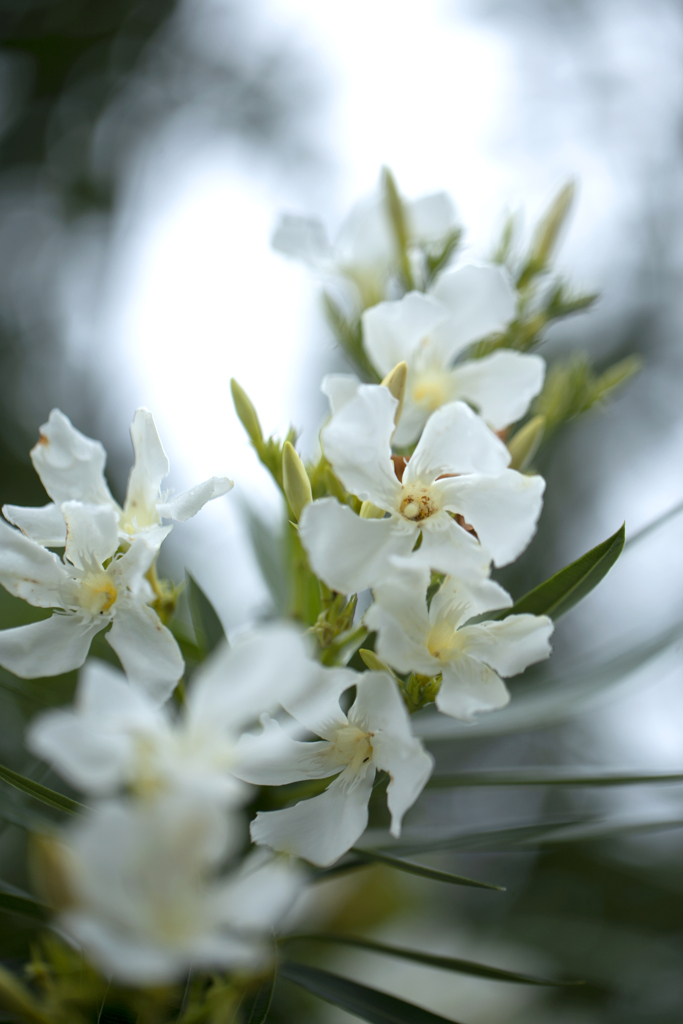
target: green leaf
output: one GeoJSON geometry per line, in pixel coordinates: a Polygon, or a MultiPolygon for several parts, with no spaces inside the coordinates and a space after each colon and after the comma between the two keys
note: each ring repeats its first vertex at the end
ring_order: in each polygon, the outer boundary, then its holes
{"type": "Polygon", "coordinates": [[[440,969],[494,980],[545,986],[563,986],[581,984],[583,982],[546,980],[533,976],[497,968],[458,958],[436,955],[389,945],[351,936],[342,936],[322,934],[294,935],[281,940],[281,944],[295,941],[328,942],[356,947],[387,955],[410,960],[440,969]]]}
{"type": "MultiPolygon", "coordinates": [[[[558,836],[561,830],[586,826],[586,819],[566,818],[548,822],[489,829],[473,830],[465,830],[449,835],[420,840],[392,841],[389,848],[398,855],[405,856],[443,850],[474,850],[497,851],[519,850],[520,847],[531,847],[551,836],[558,836]]],[[[381,846],[357,851],[363,855],[380,853],[384,855],[385,847],[381,846]]]]}
{"type": "Polygon", "coordinates": [[[667,510],[655,519],[643,527],[634,534],[628,537],[623,548],[627,549],[639,542],[665,524],[670,520],[683,512],[683,502],[679,502],[678,504],[667,510]]]}
{"type": "Polygon", "coordinates": [[[19,894],[0,889],[0,911],[11,912],[42,921],[47,919],[50,912],[47,906],[26,895],[19,894]]]}
{"type": "Polygon", "coordinates": [[[555,620],[568,611],[588,594],[601,581],[617,560],[623,548],[625,540],[625,527],[623,524],[616,533],[522,597],[510,608],[503,610],[494,617],[500,619],[517,614],[548,615],[555,620]]]}
{"type": "Polygon", "coordinates": [[[359,862],[357,866],[361,866],[366,862],[376,862],[404,872],[437,881],[471,887],[501,891],[505,891],[504,887],[482,882],[407,861],[373,850],[362,850],[354,848],[352,852],[357,856],[359,862]]]}
{"type": "Polygon", "coordinates": [[[323,970],[305,965],[286,961],[279,969],[280,975],[322,999],[347,1011],[372,1024],[457,1024],[411,1003],[323,970]]]}
{"type": "Polygon", "coordinates": [[[186,572],[188,584],[188,599],[194,628],[199,644],[209,653],[216,647],[219,642],[225,638],[225,632],[221,622],[213,606],[199,585],[191,575],[186,572]]]}
{"type": "Polygon", "coordinates": [[[71,813],[83,810],[85,806],[78,802],[46,787],[0,764],[0,779],[19,790],[29,795],[43,803],[57,809],[71,813]]]}
{"type": "Polygon", "coordinates": [[[427,787],[442,788],[489,786],[529,786],[542,785],[591,786],[613,786],[647,784],[683,783],[683,772],[675,773],[650,773],[642,774],[605,772],[598,774],[578,773],[565,770],[550,771],[542,769],[501,769],[493,771],[475,771],[443,776],[434,776],[427,782],[427,787]]]}
{"type": "Polygon", "coordinates": [[[275,981],[275,973],[274,973],[258,987],[247,994],[240,1007],[242,1021],[246,1024],[264,1024],[269,1013],[273,997],[275,981]]]}

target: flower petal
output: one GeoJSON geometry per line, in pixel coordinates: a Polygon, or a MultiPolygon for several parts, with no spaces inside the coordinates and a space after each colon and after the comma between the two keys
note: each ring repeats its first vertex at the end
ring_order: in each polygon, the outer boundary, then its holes
{"type": "Polygon", "coordinates": [[[465,640],[465,649],[467,654],[484,662],[505,677],[513,676],[523,671],[530,665],[549,657],[551,650],[549,639],[554,629],[553,621],[546,616],[538,616],[527,614],[509,616],[500,622],[488,622],[464,627],[461,632],[465,640]]]}
{"type": "Polygon", "coordinates": [[[352,670],[343,667],[333,668],[318,667],[314,684],[296,699],[282,699],[283,706],[298,722],[311,732],[327,740],[334,740],[338,729],[348,724],[346,716],[341,709],[339,702],[342,693],[357,683],[361,676],[352,670]]]}
{"type": "Polygon", "coordinates": [[[423,537],[421,547],[411,555],[411,560],[435,570],[467,580],[474,584],[487,580],[491,558],[490,554],[475,538],[471,532],[467,531],[446,514],[435,518],[433,524],[428,519],[422,529],[423,537]]]}
{"type": "Polygon", "coordinates": [[[161,442],[152,414],[145,407],[136,410],[130,430],[135,456],[135,461],[129,477],[125,504],[124,508],[127,518],[133,521],[138,518],[141,526],[152,525],[159,520],[155,510],[160,496],[161,483],[169,473],[169,462],[161,442]]]}
{"type": "Polygon", "coordinates": [[[356,395],[361,382],[354,374],[329,374],[324,377],[321,385],[321,389],[328,399],[332,414],[336,413],[356,395]]]}
{"type": "Polygon", "coordinates": [[[154,595],[151,586],[145,577],[157,555],[159,546],[173,527],[168,527],[160,527],[135,538],[123,555],[115,557],[108,568],[108,573],[119,590],[128,589],[133,595],[144,603],[151,601],[154,595]]]}
{"type": "Polygon", "coordinates": [[[404,485],[422,481],[431,482],[446,474],[483,473],[497,475],[504,471],[510,460],[510,454],[507,448],[475,413],[463,402],[456,401],[446,404],[433,413],[427,422],[421,438],[406,467],[403,478],[404,485]]]}
{"type": "Polygon", "coordinates": [[[68,585],[69,578],[61,561],[56,554],[47,550],[15,529],[0,521],[0,584],[12,594],[37,607],[63,607],[64,588],[68,585]]]}
{"type": "Polygon", "coordinates": [[[233,488],[234,483],[226,477],[213,477],[157,505],[157,511],[162,518],[170,518],[176,521],[184,522],[193,517],[208,502],[224,495],[233,488]]]}
{"type": "Polygon", "coordinates": [[[368,822],[368,804],[374,780],[374,772],[370,771],[364,777],[354,776],[350,786],[346,771],[332,782],[324,793],[282,810],[258,813],[250,828],[252,840],[259,845],[266,845],[281,852],[301,857],[319,866],[328,866],[343,856],[364,832],[368,822]]]}
{"type": "Polygon", "coordinates": [[[118,524],[119,518],[116,508],[111,505],[84,504],[76,501],[68,501],[61,506],[67,530],[65,552],[65,558],[78,568],[84,570],[92,569],[94,562],[99,566],[114,555],[119,545],[118,524]]]}
{"type": "Polygon", "coordinates": [[[219,917],[233,930],[243,929],[247,931],[262,930],[269,932],[289,908],[301,890],[305,880],[305,873],[285,858],[269,856],[265,851],[253,851],[245,860],[238,873],[229,878],[215,898],[219,917]]]}
{"type": "Polygon", "coordinates": [[[28,750],[48,763],[72,785],[84,792],[99,796],[110,794],[124,781],[132,753],[132,739],[129,735],[97,729],[83,716],[67,710],[53,710],[37,717],[30,725],[26,739],[28,750]]]}
{"type": "Polygon", "coordinates": [[[330,751],[330,743],[323,741],[306,743],[292,739],[277,721],[264,714],[261,719],[263,728],[260,734],[242,734],[236,746],[235,751],[237,760],[232,773],[244,781],[257,785],[279,786],[298,781],[328,777],[339,773],[341,767],[325,756],[330,751]]]}
{"type": "Polygon", "coordinates": [[[184,662],[177,642],[170,631],[164,626],[153,609],[126,596],[116,601],[116,614],[111,630],[105,637],[118,656],[131,685],[139,686],[148,693],[151,698],[161,704],[171,695],[184,671],[184,662]]]}
{"type": "Polygon", "coordinates": [[[44,547],[63,547],[66,539],[66,526],[61,511],[53,502],[41,507],[24,507],[7,504],[3,506],[2,513],[9,522],[20,529],[25,536],[44,547]]]}
{"type": "Polygon", "coordinates": [[[424,196],[405,204],[409,236],[411,240],[418,242],[434,242],[442,240],[456,227],[457,223],[455,207],[449,194],[443,191],[424,196]]]}
{"type": "Polygon", "coordinates": [[[349,492],[384,509],[393,509],[401,490],[391,460],[391,440],[394,429],[394,417],[398,403],[388,389],[382,386],[361,384],[355,396],[343,405],[321,432],[322,447],[334,471],[349,492]]]}
{"type": "Polygon", "coordinates": [[[448,270],[439,276],[430,294],[450,310],[451,316],[447,322],[435,330],[432,336],[433,343],[441,350],[444,361],[449,362],[468,345],[492,333],[503,331],[515,316],[517,301],[516,291],[505,268],[497,265],[471,263],[452,270],[448,270]]]}
{"type": "Polygon", "coordinates": [[[381,302],[362,313],[363,346],[371,362],[382,377],[386,376],[399,362],[404,361],[410,363],[419,344],[437,325],[448,319],[449,311],[439,303],[418,292],[410,292],[400,300],[381,302]]]}
{"type": "Polygon", "coordinates": [[[457,396],[474,405],[483,419],[493,430],[498,431],[520,419],[526,412],[532,399],[541,391],[545,375],[545,360],[539,356],[506,349],[497,351],[481,359],[471,360],[459,365],[452,371],[457,396]]]}
{"type": "Polygon", "coordinates": [[[504,683],[496,673],[481,662],[466,655],[462,655],[455,660],[444,666],[442,683],[436,697],[436,705],[439,711],[452,717],[466,721],[472,721],[475,713],[494,710],[504,707],[510,701],[510,695],[504,683]]]}
{"type": "Polygon", "coordinates": [[[80,667],[86,659],[93,637],[108,624],[108,620],[101,617],[85,618],[79,614],[54,614],[48,619],[15,628],[0,631],[0,665],[21,678],[35,678],[59,675],[80,667]]]}
{"type": "Polygon", "coordinates": [[[104,477],[106,453],[100,442],[88,438],[73,427],[68,418],[59,409],[53,409],[46,424],[40,427],[40,439],[31,452],[33,464],[49,496],[58,504],[73,500],[97,504],[115,504],[104,477]]]}
{"type": "Polygon", "coordinates": [[[416,541],[417,530],[404,530],[395,518],[373,519],[362,519],[348,507],[330,497],[310,503],[304,508],[299,524],[299,534],[314,573],[336,592],[348,594],[358,592],[379,582],[387,571],[388,561],[391,555],[408,555],[416,541]]]}
{"type": "Polygon", "coordinates": [[[427,675],[433,675],[441,671],[440,663],[430,654],[426,644],[430,626],[426,602],[426,594],[430,573],[427,567],[412,559],[401,559],[401,569],[397,569],[385,582],[373,588],[374,602],[363,617],[367,626],[378,633],[375,649],[380,659],[401,672],[417,671],[427,675]]]}
{"type": "Polygon", "coordinates": [[[300,260],[313,269],[321,269],[332,260],[332,251],[323,225],[318,219],[288,214],[282,215],[271,240],[272,247],[282,253],[300,260]]]}
{"type": "Polygon", "coordinates": [[[498,583],[484,576],[477,580],[467,578],[448,576],[433,597],[430,606],[430,620],[433,624],[444,619],[448,620],[453,628],[457,628],[475,615],[496,609],[510,607],[513,603],[511,596],[498,583]]]}

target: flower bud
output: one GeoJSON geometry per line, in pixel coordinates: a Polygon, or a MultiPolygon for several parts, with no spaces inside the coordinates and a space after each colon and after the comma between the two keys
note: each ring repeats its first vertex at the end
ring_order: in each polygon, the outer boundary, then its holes
{"type": "Polygon", "coordinates": [[[546,417],[542,415],[537,415],[532,418],[509,440],[507,445],[511,455],[510,468],[523,471],[528,468],[542,441],[546,427],[546,417]]]}
{"type": "Polygon", "coordinates": [[[367,668],[371,671],[381,671],[386,672],[393,676],[394,674],[387,664],[380,660],[374,652],[368,649],[361,648],[358,652],[367,668]]]}
{"type": "Polygon", "coordinates": [[[299,519],[304,507],[312,501],[312,491],[310,481],[304,465],[300,457],[291,443],[287,440],[283,447],[282,456],[283,488],[290,506],[297,520],[299,519]]]}
{"type": "Polygon", "coordinates": [[[251,441],[258,450],[263,443],[263,434],[256,410],[245,392],[233,377],[230,382],[230,386],[235,410],[251,441]]]}
{"type": "Polygon", "coordinates": [[[402,413],[406,389],[408,367],[406,362],[402,361],[397,364],[384,379],[381,384],[386,387],[398,401],[398,405],[396,411],[394,421],[397,426],[402,413]]]}
{"type": "Polygon", "coordinates": [[[368,501],[363,501],[359,513],[360,517],[365,519],[382,518],[385,516],[385,511],[372,503],[368,501]]]}
{"type": "Polygon", "coordinates": [[[553,254],[560,233],[571,207],[575,193],[575,184],[570,181],[563,187],[555,198],[549,210],[538,226],[534,239],[532,249],[532,260],[540,269],[547,265],[553,254]]]}

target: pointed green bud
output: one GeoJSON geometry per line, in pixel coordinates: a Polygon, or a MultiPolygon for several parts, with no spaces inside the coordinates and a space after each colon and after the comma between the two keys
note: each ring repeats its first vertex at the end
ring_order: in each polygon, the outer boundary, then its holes
{"type": "Polygon", "coordinates": [[[299,519],[304,507],[312,501],[312,491],[310,481],[304,465],[300,457],[291,443],[287,440],[283,446],[282,455],[283,488],[290,506],[297,520],[299,519]]]}
{"type": "Polygon", "coordinates": [[[402,361],[397,364],[383,380],[381,384],[386,387],[398,401],[398,405],[395,413],[394,422],[398,426],[403,409],[406,389],[408,369],[406,361],[402,361]]]}
{"type": "Polygon", "coordinates": [[[236,413],[252,442],[258,451],[263,444],[263,434],[257,413],[252,403],[245,392],[233,377],[230,382],[231,392],[236,413]]]}
{"type": "Polygon", "coordinates": [[[520,471],[526,470],[530,465],[542,441],[546,427],[546,417],[542,415],[537,415],[532,418],[519,430],[514,435],[509,441],[507,446],[511,454],[510,468],[520,471]]]}
{"type": "Polygon", "coordinates": [[[394,674],[390,667],[380,660],[374,652],[368,649],[361,648],[358,652],[367,668],[372,671],[383,671],[388,673],[394,677],[394,674]]]}
{"type": "Polygon", "coordinates": [[[363,501],[359,513],[360,517],[366,519],[382,519],[385,515],[385,511],[372,503],[368,501],[363,501]]]}
{"type": "Polygon", "coordinates": [[[561,230],[569,213],[576,191],[574,182],[569,181],[560,191],[536,229],[532,247],[532,259],[537,266],[545,267],[553,255],[561,230]]]}
{"type": "Polygon", "coordinates": [[[404,206],[394,177],[391,171],[385,167],[382,172],[382,179],[387,213],[393,232],[402,273],[407,287],[410,291],[414,286],[413,276],[408,255],[408,246],[410,241],[404,206]]]}

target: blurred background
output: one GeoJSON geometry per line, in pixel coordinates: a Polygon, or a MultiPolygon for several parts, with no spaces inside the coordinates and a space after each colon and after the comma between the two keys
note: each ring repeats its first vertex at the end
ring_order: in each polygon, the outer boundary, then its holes
{"type": "MultiPolygon", "coordinates": [[[[18,505],[45,501],[27,454],[54,405],[108,448],[111,488],[121,497],[131,459],[127,429],[137,405],[153,409],[179,488],[223,472],[236,479],[236,491],[172,534],[166,572],[179,578],[187,566],[214,601],[229,631],[268,611],[270,599],[245,527],[247,508],[276,529],[281,516],[278,495],[252,453],[232,409],[227,382],[234,375],[254,400],[267,432],[301,428],[304,450],[312,450],[324,406],[317,389],[322,373],[344,366],[320,311],[318,286],[305,269],[270,251],[269,239],[280,210],[320,216],[333,232],[353,200],[375,187],[382,164],[390,166],[407,196],[448,189],[466,228],[466,253],[489,256],[507,211],[521,210],[529,227],[566,179],[577,179],[580,194],[558,265],[577,287],[602,293],[597,308],[552,330],[543,352],[550,358],[585,348],[598,367],[634,351],[642,354],[645,369],[604,412],[593,412],[559,433],[538,464],[549,482],[543,522],[528,556],[504,581],[516,595],[614,532],[625,518],[630,535],[683,498],[683,3],[672,0],[326,0],[0,0],[0,498],[18,505]]],[[[527,852],[442,854],[438,862],[509,887],[506,894],[442,890],[377,873],[331,883],[311,911],[327,924],[511,968],[587,979],[585,987],[553,991],[475,980],[355,954],[327,958],[332,967],[469,1024],[679,1024],[683,1017],[683,836],[675,829],[527,852]]],[[[426,723],[441,768],[547,765],[680,769],[683,765],[683,676],[680,663],[683,586],[683,515],[631,547],[596,593],[560,623],[552,666],[521,681],[511,709],[470,729],[426,723]]],[[[617,790],[545,789],[435,791],[407,824],[440,832],[592,814],[622,824],[683,819],[683,794],[678,787],[629,787],[617,790]]],[[[3,676],[1,758],[22,770],[21,725],[32,708],[3,676]]],[[[295,1013],[340,1023],[350,1017],[319,1004],[295,1013]]],[[[12,829],[0,835],[0,856],[12,857],[12,829]]],[[[15,624],[16,608],[3,597],[4,626],[15,624]]]]}

